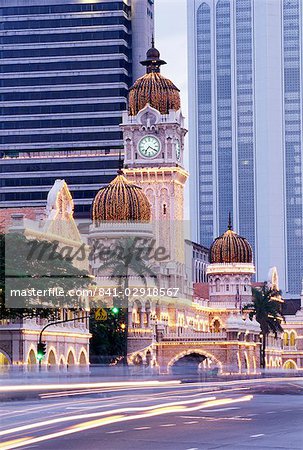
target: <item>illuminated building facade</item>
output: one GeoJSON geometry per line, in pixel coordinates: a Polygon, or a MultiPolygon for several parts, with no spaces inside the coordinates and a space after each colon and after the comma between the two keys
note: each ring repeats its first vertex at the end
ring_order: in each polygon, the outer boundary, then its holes
{"type": "MultiPolygon", "coordinates": [[[[139,298],[131,293],[128,299],[128,360],[130,365],[147,365],[151,371],[163,373],[176,371],[183,362],[192,361],[203,370],[224,373],[257,373],[259,369],[259,325],[255,322],[242,320],[241,306],[251,300],[251,277],[254,272],[251,246],[245,239],[240,237],[230,229],[212,245],[210,264],[205,268],[211,282],[197,282],[193,273],[193,243],[184,239],[184,229],[179,230],[177,224],[184,226],[184,188],[188,175],[183,166],[185,131],[178,89],[172,82],[161,75],[160,68],[164,63],[158,51],[154,46],[147,52],[146,58],[142,63],[146,68],[146,74],[137,80],[130,90],[128,113],[124,113],[122,126],[125,150],[123,179],[119,180],[120,174],[109,186],[98,193],[93,204],[93,219],[95,223],[91,230],[91,237],[99,239],[108,228],[108,238],[112,238],[116,229],[120,229],[120,236],[144,225],[141,231],[149,229],[155,237],[158,245],[168,250],[169,259],[157,265],[158,284],[166,291],[165,295],[146,295],[139,298]],[[146,210],[146,197],[150,205],[150,220],[145,222],[137,213],[137,201],[142,207],[142,212],[146,210]],[[120,183],[120,190],[131,192],[131,194],[112,195],[120,183]],[[140,187],[146,196],[138,199],[136,186],[140,187]],[[173,288],[178,288],[178,294],[173,297],[168,294],[173,288]]],[[[130,279],[129,286],[136,286],[137,281],[130,279]]]]}
{"type": "MultiPolygon", "coordinates": [[[[46,207],[37,209],[25,208],[0,210],[0,217],[1,225],[6,226],[8,231],[23,234],[29,239],[44,240],[52,242],[58,241],[58,249],[68,245],[74,251],[84,245],[73,217],[74,204],[68,187],[64,180],[57,180],[48,194],[46,207]]],[[[46,344],[46,354],[41,365],[42,369],[74,370],[78,368],[87,369],[89,362],[89,342],[90,336],[86,309],[76,311],[60,308],[56,320],[64,320],[77,319],[66,323],[62,323],[48,327],[43,333],[43,340],[46,344]]],[[[37,344],[41,329],[48,324],[49,320],[37,316],[32,318],[5,318],[0,320],[0,369],[6,366],[16,369],[29,370],[33,371],[38,370],[37,357],[37,344]]],[[[82,269],[88,269],[88,262],[84,261],[80,263],[82,269]]]]}

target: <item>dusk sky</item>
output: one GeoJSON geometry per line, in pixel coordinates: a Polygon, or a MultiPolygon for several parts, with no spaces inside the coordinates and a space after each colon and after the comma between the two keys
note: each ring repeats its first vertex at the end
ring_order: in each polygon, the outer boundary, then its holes
{"type": "MultiPolygon", "coordinates": [[[[188,107],[187,103],[188,99],[187,60],[187,10],[186,6],[187,0],[155,0],[155,25],[156,29],[155,38],[155,45],[161,53],[161,57],[168,63],[161,68],[163,75],[171,79],[181,92],[182,110],[185,120],[185,125],[188,129],[188,107]]],[[[185,195],[187,199],[185,202],[185,220],[189,219],[189,182],[187,182],[185,189],[185,195]]],[[[186,169],[188,169],[189,158],[188,145],[188,140],[186,137],[185,144],[185,156],[184,160],[186,169]]]]}
{"type": "Polygon", "coordinates": [[[161,53],[161,57],[167,62],[166,66],[162,67],[162,73],[173,81],[176,86],[181,90],[182,100],[182,110],[187,120],[187,92],[188,88],[187,83],[187,23],[186,0],[155,0],[155,20],[156,32],[155,34],[156,46],[161,53]]]}

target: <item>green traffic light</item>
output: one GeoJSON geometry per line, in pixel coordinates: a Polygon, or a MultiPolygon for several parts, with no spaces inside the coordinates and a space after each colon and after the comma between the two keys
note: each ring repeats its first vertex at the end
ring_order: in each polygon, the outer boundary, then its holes
{"type": "Polygon", "coordinates": [[[37,356],[37,360],[40,361],[43,359],[44,355],[40,353],[38,353],[37,356]]]}
{"type": "Polygon", "coordinates": [[[119,312],[119,308],[115,307],[113,307],[112,310],[113,314],[117,314],[119,312]]]}

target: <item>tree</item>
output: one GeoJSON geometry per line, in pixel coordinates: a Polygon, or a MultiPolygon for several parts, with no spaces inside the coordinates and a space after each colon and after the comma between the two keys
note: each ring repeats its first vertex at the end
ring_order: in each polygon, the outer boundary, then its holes
{"type": "Polygon", "coordinates": [[[47,241],[39,241],[32,239],[27,239],[22,233],[9,233],[5,235],[0,233],[0,318],[25,317],[31,317],[35,316],[46,317],[52,320],[57,317],[58,309],[68,304],[70,309],[81,308],[79,301],[79,296],[75,295],[58,297],[54,297],[51,293],[35,298],[13,298],[9,291],[12,284],[15,289],[26,290],[43,290],[55,288],[61,288],[64,293],[83,288],[91,283],[91,279],[87,271],[81,270],[74,266],[71,259],[63,255],[47,241]],[[32,248],[39,248],[39,253],[32,253],[32,248]],[[5,299],[9,306],[5,305],[5,299]],[[43,247],[44,251],[40,253],[43,247]]]}
{"type": "Polygon", "coordinates": [[[273,333],[276,339],[279,332],[284,332],[281,323],[285,319],[281,311],[281,302],[277,300],[281,295],[281,291],[276,290],[269,287],[265,281],[261,288],[252,288],[253,299],[251,303],[244,306],[243,311],[248,311],[250,320],[253,320],[254,317],[259,324],[263,335],[261,353],[261,367],[265,369],[265,358],[268,334],[273,333]]]}
{"type": "Polygon", "coordinates": [[[90,342],[90,360],[92,364],[116,364],[123,361],[125,349],[126,318],[127,312],[126,310],[118,309],[118,312],[112,312],[112,309],[107,309],[108,318],[104,321],[96,321],[93,314],[91,315],[90,322],[90,332],[92,335],[90,342]]]}

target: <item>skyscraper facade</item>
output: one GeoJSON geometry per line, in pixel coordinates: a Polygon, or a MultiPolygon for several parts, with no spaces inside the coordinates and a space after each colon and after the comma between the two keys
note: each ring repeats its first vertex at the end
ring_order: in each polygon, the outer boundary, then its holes
{"type": "MultiPolygon", "coordinates": [[[[98,159],[104,159],[107,155],[116,156],[116,162],[123,144],[121,131],[119,126],[122,120],[122,113],[126,108],[128,91],[134,79],[143,73],[140,63],[150,45],[153,31],[154,0],[0,0],[1,108],[0,152],[2,159],[13,157],[7,167],[19,164],[18,158],[35,177],[36,168],[44,158],[60,158],[61,170],[68,172],[68,158],[92,157],[91,162],[96,161],[96,165],[86,165],[83,158],[78,159],[83,163],[77,176],[85,177],[91,170],[99,168],[98,159]]],[[[45,195],[55,181],[50,173],[48,182],[39,195],[36,188],[39,184],[36,179],[31,182],[32,190],[13,176],[4,177],[10,179],[9,184],[2,183],[1,206],[17,206],[22,197],[23,202],[39,203],[37,197],[45,195]],[[15,192],[5,190],[15,188],[15,192]]],[[[70,182],[72,193],[79,183],[70,182]]],[[[87,202],[88,206],[96,192],[91,192],[87,202]]],[[[90,179],[82,178],[82,182],[90,186],[90,179]]],[[[83,208],[76,204],[76,210],[83,208]]],[[[97,175],[91,171],[91,176],[97,175]]]]}
{"type": "Polygon", "coordinates": [[[303,274],[302,147],[302,89],[303,85],[302,46],[303,0],[188,0],[190,104],[189,131],[192,171],[193,176],[191,188],[191,214],[193,226],[193,239],[206,246],[225,229],[229,212],[232,212],[234,228],[242,235],[248,238],[253,247],[258,279],[267,279],[267,267],[278,266],[281,287],[286,292],[299,294],[303,274]]]}

